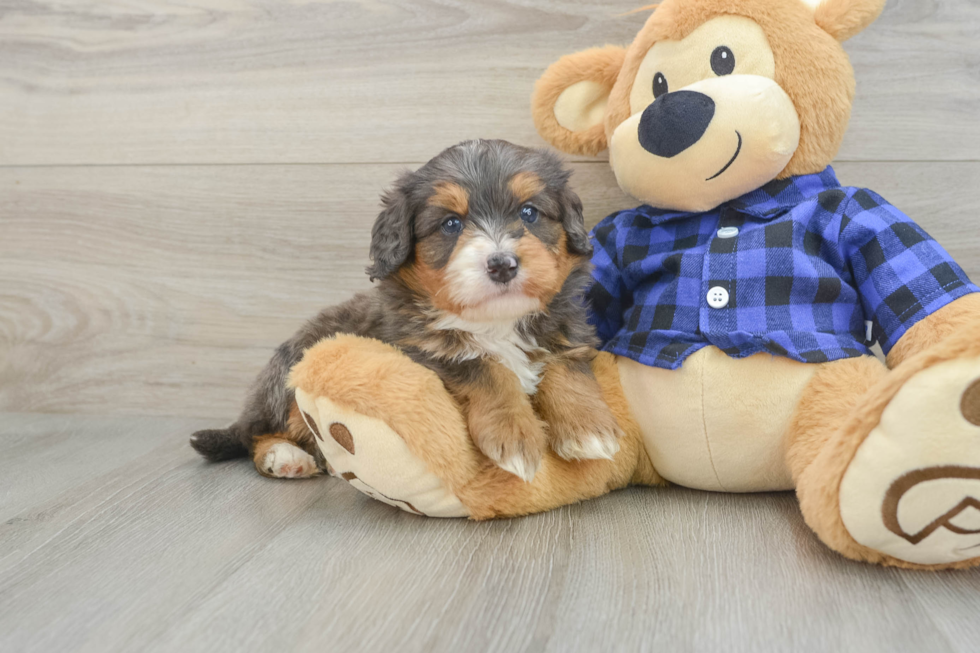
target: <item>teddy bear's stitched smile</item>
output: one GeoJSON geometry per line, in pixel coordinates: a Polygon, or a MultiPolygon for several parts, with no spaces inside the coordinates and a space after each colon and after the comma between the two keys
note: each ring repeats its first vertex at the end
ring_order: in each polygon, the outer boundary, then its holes
{"type": "Polygon", "coordinates": [[[735,132],[738,138],[738,144],[735,153],[725,166],[718,172],[714,175],[706,179],[707,182],[717,178],[725,172],[735,161],[738,157],[741,151],[743,140],[740,132],[736,130],[735,132]]]}

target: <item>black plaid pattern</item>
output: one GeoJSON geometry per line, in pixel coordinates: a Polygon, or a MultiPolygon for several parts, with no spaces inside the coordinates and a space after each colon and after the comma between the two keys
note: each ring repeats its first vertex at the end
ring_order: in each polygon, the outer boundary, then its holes
{"type": "Polygon", "coordinates": [[[659,210],[646,206],[613,214],[594,228],[594,284],[590,291],[591,317],[607,350],[652,365],[674,369],[692,352],[711,344],[738,358],[763,351],[805,362],[819,362],[869,354],[864,321],[870,319],[886,353],[914,323],[957,298],[978,290],[939,244],[903,214],[871,191],[841,187],[830,167],[822,173],[776,181],[710,212],[695,214],[659,210]],[[717,286],[727,289],[730,301],[720,309],[707,304],[708,291],[717,286]],[[717,234],[722,227],[737,227],[737,236],[725,239],[717,234]]]}

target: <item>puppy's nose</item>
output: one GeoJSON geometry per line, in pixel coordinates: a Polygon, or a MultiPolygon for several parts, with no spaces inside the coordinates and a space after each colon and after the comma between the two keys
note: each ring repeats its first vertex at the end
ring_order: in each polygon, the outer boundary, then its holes
{"type": "Polygon", "coordinates": [[[709,96],[698,92],[681,90],[663,95],[647,107],[642,114],[638,129],[639,142],[644,149],[657,156],[670,158],[679,154],[699,141],[704,134],[712,119],[715,112],[715,103],[709,96]]]}
{"type": "Polygon", "coordinates": [[[513,279],[516,275],[518,270],[518,262],[515,256],[508,254],[498,253],[490,256],[487,261],[487,275],[494,281],[498,283],[506,283],[513,279]]]}

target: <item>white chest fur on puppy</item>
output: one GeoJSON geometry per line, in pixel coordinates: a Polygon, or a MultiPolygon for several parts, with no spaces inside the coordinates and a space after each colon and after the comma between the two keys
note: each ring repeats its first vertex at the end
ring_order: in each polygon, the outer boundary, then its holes
{"type": "Polygon", "coordinates": [[[468,335],[465,353],[458,360],[470,360],[487,356],[492,357],[510,370],[518,377],[523,391],[530,396],[536,393],[543,368],[543,363],[530,360],[529,352],[544,351],[533,338],[529,340],[521,336],[517,329],[519,320],[505,320],[489,322],[470,322],[452,314],[440,320],[434,325],[441,330],[455,330],[464,332],[468,335]]]}

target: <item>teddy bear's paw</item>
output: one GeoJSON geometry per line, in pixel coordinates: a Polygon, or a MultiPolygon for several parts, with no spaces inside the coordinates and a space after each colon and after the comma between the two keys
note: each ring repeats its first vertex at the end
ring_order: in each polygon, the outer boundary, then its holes
{"type": "Polygon", "coordinates": [[[270,447],[260,464],[261,470],[270,476],[278,478],[307,478],[318,474],[319,470],[313,457],[302,449],[288,442],[278,442],[270,447]]]}
{"type": "Polygon", "coordinates": [[[323,396],[315,396],[296,388],[296,401],[303,417],[324,457],[326,466],[331,475],[341,478],[367,496],[413,514],[440,517],[457,517],[468,516],[469,512],[443,479],[431,472],[425,462],[411,452],[403,439],[383,420],[368,416],[334,402],[323,396]]]}
{"type": "Polygon", "coordinates": [[[980,358],[947,361],[924,369],[913,376],[901,387],[886,407],[878,424],[861,444],[841,481],[839,495],[841,516],[848,532],[860,544],[903,561],[928,565],[951,564],[980,557],[980,358]]]}

